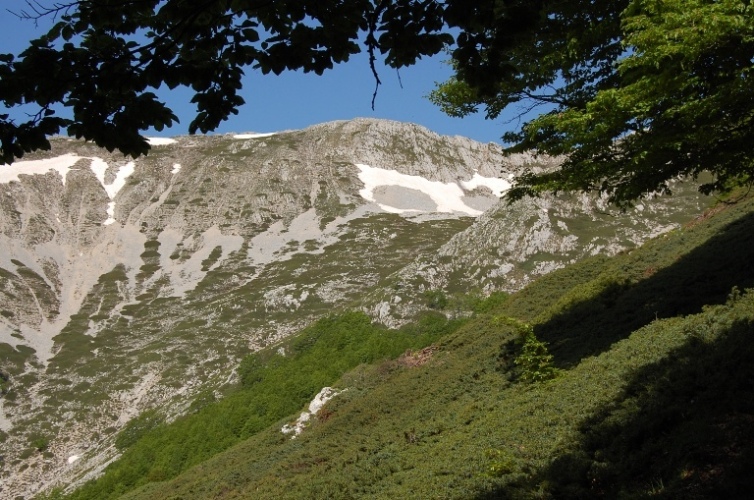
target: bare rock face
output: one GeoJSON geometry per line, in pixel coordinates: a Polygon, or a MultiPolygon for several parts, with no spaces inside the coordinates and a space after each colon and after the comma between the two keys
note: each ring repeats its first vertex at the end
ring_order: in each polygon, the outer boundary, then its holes
{"type": "Polygon", "coordinates": [[[519,289],[533,278],[589,254],[620,252],[675,226],[705,204],[692,187],[679,186],[674,197],[648,201],[627,214],[616,213],[595,197],[579,196],[525,200],[509,207],[498,199],[516,176],[526,169],[556,169],[557,159],[536,159],[529,155],[506,157],[499,146],[438,135],[419,126],[386,121],[361,119],[278,133],[191,137],[155,141],[149,156],[132,161],[77,141],[54,139],[53,150],[0,169],[0,431],[3,460],[0,497],[34,494],[63,480],[68,483],[90,478],[118,453],[112,445],[116,431],[145,409],[159,407],[169,419],[183,413],[198,392],[216,389],[234,380],[234,368],[242,356],[291,334],[323,314],[347,307],[360,307],[385,324],[399,324],[427,306],[423,293],[431,290],[451,294],[519,289]]]}

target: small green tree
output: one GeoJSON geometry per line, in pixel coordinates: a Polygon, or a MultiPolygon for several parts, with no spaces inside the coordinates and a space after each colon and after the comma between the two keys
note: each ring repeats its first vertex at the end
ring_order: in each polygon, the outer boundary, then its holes
{"type": "Polygon", "coordinates": [[[558,373],[557,368],[552,364],[553,357],[548,351],[546,343],[537,338],[531,325],[513,318],[505,317],[497,317],[498,322],[509,325],[514,327],[519,335],[518,341],[522,346],[514,361],[515,366],[519,369],[518,379],[528,383],[534,383],[552,379],[556,377],[558,373]]]}
{"type": "Polygon", "coordinates": [[[523,344],[520,354],[516,358],[514,362],[521,370],[519,377],[523,382],[533,383],[553,379],[557,374],[557,370],[552,364],[553,357],[549,352],[545,343],[536,337],[531,326],[527,325],[528,331],[522,336],[523,344]]]}

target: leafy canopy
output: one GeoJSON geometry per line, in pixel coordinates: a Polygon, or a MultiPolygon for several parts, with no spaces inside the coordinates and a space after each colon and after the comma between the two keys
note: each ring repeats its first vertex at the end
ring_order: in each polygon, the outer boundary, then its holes
{"type": "Polygon", "coordinates": [[[627,204],[654,191],[669,192],[671,179],[710,171],[714,177],[701,189],[710,192],[752,182],[754,165],[754,84],[754,17],[749,0],[274,0],[224,0],[187,2],[183,0],[74,0],[46,9],[39,6],[33,16],[55,15],[58,23],[17,57],[0,54],[0,99],[6,107],[34,106],[38,113],[19,124],[7,114],[0,115],[1,163],[7,163],[34,149],[49,148],[48,136],[62,131],[136,157],[150,148],[139,132],[172,126],[177,117],[153,92],[161,87],[190,87],[197,113],[189,128],[190,133],[211,131],[244,103],[239,93],[245,67],[264,73],[297,70],[319,74],[359,52],[368,51],[372,67],[380,54],[391,67],[402,67],[445,49],[451,54],[455,77],[437,87],[430,98],[450,115],[463,116],[483,109],[489,118],[499,117],[504,109],[520,105],[521,117],[536,109],[542,113],[503,137],[512,152],[528,150],[565,157],[562,168],[552,172],[530,172],[520,177],[508,196],[512,199],[548,191],[578,190],[606,192],[614,203],[627,204]],[[56,117],[54,106],[61,103],[70,109],[72,118],[56,117]]]}
{"type": "Polygon", "coordinates": [[[177,121],[175,114],[152,92],[164,86],[171,89],[181,86],[192,88],[197,114],[189,126],[190,133],[212,131],[231,114],[236,114],[245,100],[239,95],[245,66],[265,73],[298,70],[320,74],[362,50],[369,51],[373,71],[377,54],[383,54],[388,65],[396,68],[412,64],[421,56],[435,54],[454,39],[443,31],[442,4],[433,1],[391,0],[218,0],[208,1],[158,0],[79,0],[46,7],[35,0],[27,4],[32,11],[20,17],[54,17],[57,21],[47,34],[35,40],[17,58],[10,54],[0,54],[0,99],[6,108],[32,104],[37,112],[27,121],[19,124],[7,114],[0,115],[0,138],[2,145],[0,163],[8,163],[30,151],[50,148],[47,137],[65,128],[70,135],[94,141],[97,145],[137,157],[150,149],[140,132],[153,127],[159,131],[177,121]],[[70,109],[71,119],[58,117],[53,107],[60,102],[70,109]]]}
{"type": "Polygon", "coordinates": [[[577,0],[573,1],[497,2],[474,34],[476,45],[453,51],[455,77],[437,87],[430,97],[450,115],[463,116],[484,109],[488,117],[496,119],[504,108],[516,103],[523,104],[521,116],[541,105],[545,111],[504,137],[511,152],[530,150],[565,157],[562,169],[547,173],[531,172],[520,178],[508,197],[512,199],[543,192],[566,190],[596,190],[609,194],[611,201],[623,206],[654,191],[670,192],[669,181],[678,176],[696,177],[704,171],[711,171],[714,179],[701,187],[704,192],[723,191],[737,184],[751,184],[754,171],[754,16],[749,0],[577,0]],[[533,23],[510,27],[518,15],[515,5],[532,12],[533,23]]]}

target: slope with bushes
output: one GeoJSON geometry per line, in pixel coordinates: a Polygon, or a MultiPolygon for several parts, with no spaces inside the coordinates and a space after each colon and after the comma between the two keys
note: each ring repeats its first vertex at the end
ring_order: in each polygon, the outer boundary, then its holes
{"type": "MultiPolygon", "coordinates": [[[[335,348],[318,360],[320,369],[339,367],[317,382],[345,390],[326,405],[300,436],[293,439],[279,431],[320,387],[315,384],[298,393],[288,390],[285,411],[269,416],[270,425],[245,435],[233,446],[172,479],[144,476],[130,484],[140,487],[123,496],[130,499],[253,498],[637,498],[743,498],[752,488],[754,425],[754,290],[754,200],[748,199],[715,210],[687,226],[614,258],[593,258],[544,277],[506,300],[494,297],[494,307],[481,303],[474,318],[455,324],[438,321],[432,335],[423,335],[417,325],[409,336],[416,342],[397,344],[375,356],[352,357],[350,363],[339,362],[360,335],[346,335],[347,340],[326,339],[335,348]],[[522,332],[530,332],[550,350],[529,352],[539,357],[535,364],[522,363],[522,332]],[[544,368],[547,376],[534,378],[527,370],[544,368]]],[[[271,353],[246,360],[241,370],[243,383],[277,367],[271,353]]],[[[104,498],[97,485],[104,485],[119,473],[117,461],[98,482],[83,487],[73,498],[104,498]]],[[[304,336],[293,342],[317,352],[320,338],[304,336]]],[[[188,427],[180,440],[187,443],[208,430],[188,427]]],[[[220,402],[210,404],[198,413],[215,411],[233,400],[232,395],[220,402]]],[[[112,498],[129,487],[108,491],[112,498]]],[[[278,381],[285,380],[284,370],[274,374],[278,381]]],[[[125,455],[142,445],[138,439],[125,455]]]]}

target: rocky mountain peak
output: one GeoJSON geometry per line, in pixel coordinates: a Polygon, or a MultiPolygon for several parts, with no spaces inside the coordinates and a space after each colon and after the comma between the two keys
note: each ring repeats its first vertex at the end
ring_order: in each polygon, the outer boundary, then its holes
{"type": "Polygon", "coordinates": [[[437,134],[417,125],[361,118],[320,124],[303,130],[152,139],[150,155],[132,161],[79,141],[55,138],[51,149],[0,169],[0,357],[0,374],[6,382],[0,408],[0,429],[6,432],[3,495],[25,495],[60,478],[85,477],[113,457],[112,434],[145,409],[159,407],[170,417],[182,413],[199,392],[215,391],[233,380],[234,368],[243,355],[277,341],[326,313],[346,308],[362,309],[384,323],[398,325],[426,307],[425,291],[448,294],[518,289],[535,276],[589,254],[617,252],[671,228],[705,203],[693,189],[677,188],[675,197],[648,202],[642,210],[624,215],[608,214],[598,198],[548,197],[507,206],[498,200],[513,178],[526,168],[556,168],[557,159],[536,159],[530,155],[505,156],[500,146],[437,134]],[[44,429],[46,455],[26,452],[40,429],[44,429]]]}

